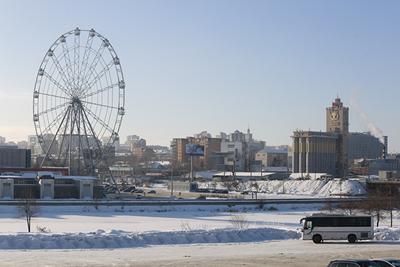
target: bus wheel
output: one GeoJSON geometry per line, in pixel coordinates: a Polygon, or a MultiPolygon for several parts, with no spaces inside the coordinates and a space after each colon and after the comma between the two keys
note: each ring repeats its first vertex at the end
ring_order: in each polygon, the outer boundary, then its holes
{"type": "Polygon", "coordinates": [[[351,243],[355,243],[357,240],[356,236],[354,234],[350,234],[348,237],[348,242],[351,243]]]}
{"type": "Polygon", "coordinates": [[[322,239],[321,235],[317,234],[318,235],[314,235],[312,238],[313,242],[317,244],[320,243],[321,243],[322,239]]]}

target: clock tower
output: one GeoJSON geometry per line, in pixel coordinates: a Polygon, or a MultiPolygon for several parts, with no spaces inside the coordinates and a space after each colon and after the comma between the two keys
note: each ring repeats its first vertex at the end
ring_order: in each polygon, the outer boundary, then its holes
{"type": "Polygon", "coordinates": [[[346,176],[348,169],[348,156],[347,149],[349,129],[349,107],[344,107],[339,97],[337,97],[333,103],[331,107],[326,108],[326,131],[329,133],[333,133],[338,135],[337,148],[337,162],[336,166],[338,175],[344,177],[346,176]]]}
{"type": "Polygon", "coordinates": [[[326,108],[326,131],[329,132],[333,133],[346,134],[346,136],[349,132],[349,111],[348,107],[344,107],[342,102],[341,102],[340,98],[336,98],[331,107],[326,108]]]}

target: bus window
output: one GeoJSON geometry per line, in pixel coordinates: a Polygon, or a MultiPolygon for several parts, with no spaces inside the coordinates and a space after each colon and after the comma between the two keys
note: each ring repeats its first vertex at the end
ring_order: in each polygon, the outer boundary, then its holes
{"type": "Polygon", "coordinates": [[[306,220],[308,221],[305,221],[304,225],[304,229],[312,229],[312,221],[310,220],[306,220]]]}

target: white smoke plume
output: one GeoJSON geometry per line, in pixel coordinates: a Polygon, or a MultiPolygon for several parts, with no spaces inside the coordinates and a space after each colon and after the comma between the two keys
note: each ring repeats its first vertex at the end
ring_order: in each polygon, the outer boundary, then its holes
{"type": "Polygon", "coordinates": [[[350,99],[351,108],[357,112],[360,116],[366,125],[368,129],[371,134],[379,139],[382,144],[384,143],[384,135],[381,129],[378,128],[361,108],[359,104],[357,99],[358,99],[359,92],[353,89],[350,99]]]}

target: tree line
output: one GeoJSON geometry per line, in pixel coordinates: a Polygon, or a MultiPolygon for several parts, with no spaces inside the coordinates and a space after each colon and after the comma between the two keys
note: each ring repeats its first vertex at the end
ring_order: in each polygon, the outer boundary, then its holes
{"type": "Polygon", "coordinates": [[[348,201],[341,203],[335,207],[333,207],[332,203],[328,201],[325,207],[325,209],[332,211],[336,208],[342,210],[347,214],[351,215],[357,212],[365,213],[371,215],[375,218],[376,226],[378,227],[383,219],[388,219],[390,222],[390,227],[393,227],[393,214],[395,210],[400,210],[400,199],[399,186],[394,183],[382,183],[382,184],[375,186],[372,188],[368,188],[368,193],[367,197],[359,201],[348,201]]]}

